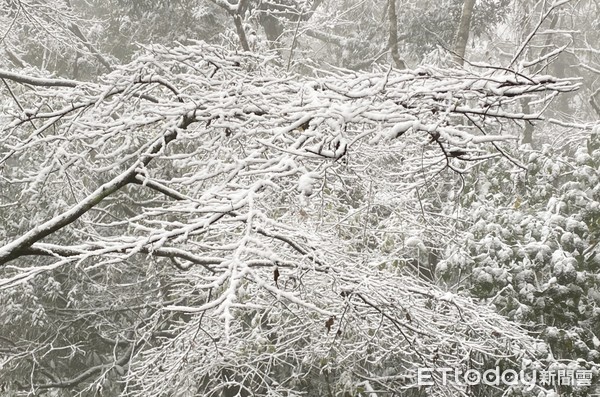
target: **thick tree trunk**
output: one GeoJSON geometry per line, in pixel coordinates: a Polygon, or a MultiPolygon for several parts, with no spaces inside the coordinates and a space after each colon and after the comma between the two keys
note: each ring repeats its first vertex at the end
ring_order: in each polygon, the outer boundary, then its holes
{"type": "Polygon", "coordinates": [[[243,50],[248,52],[250,49],[246,36],[241,17],[237,14],[236,13],[233,17],[234,22],[239,39],[243,50]]]}
{"type": "Polygon", "coordinates": [[[267,12],[262,12],[259,17],[259,22],[263,28],[268,39],[271,43],[275,43],[283,33],[284,29],[278,19],[267,12]]]}
{"type": "Polygon", "coordinates": [[[459,25],[454,41],[454,46],[455,60],[459,65],[463,65],[464,61],[465,52],[467,44],[469,37],[470,29],[470,25],[473,11],[475,3],[475,0],[464,0],[463,7],[461,17],[459,25]]]}
{"type": "Polygon", "coordinates": [[[247,40],[246,33],[243,26],[242,16],[242,12],[246,9],[246,0],[240,0],[238,4],[238,8],[237,12],[233,16],[234,22],[239,39],[242,47],[244,51],[251,51],[247,40]]]}
{"type": "Polygon", "coordinates": [[[402,69],[406,68],[404,61],[400,58],[399,54],[398,45],[397,22],[396,7],[395,0],[389,0],[388,12],[389,22],[389,46],[391,51],[392,57],[397,68],[402,69]]]}

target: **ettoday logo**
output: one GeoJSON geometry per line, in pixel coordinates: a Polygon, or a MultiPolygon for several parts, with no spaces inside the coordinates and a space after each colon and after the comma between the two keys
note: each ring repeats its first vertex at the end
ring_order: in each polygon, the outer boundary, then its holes
{"type": "Polygon", "coordinates": [[[464,372],[458,369],[444,367],[442,368],[418,368],[417,375],[417,384],[421,386],[431,386],[437,383],[435,375],[437,373],[441,375],[441,384],[446,385],[450,383],[461,385],[478,385],[483,384],[497,386],[502,385],[511,386],[520,384],[527,386],[527,390],[531,390],[536,386],[537,378],[537,372],[533,371],[527,374],[522,370],[518,372],[510,369],[502,370],[498,367],[481,372],[475,369],[470,369],[464,372]]]}
{"type": "Polygon", "coordinates": [[[483,384],[497,386],[504,385],[508,386],[523,385],[529,390],[533,389],[537,384],[541,385],[580,386],[591,386],[593,375],[591,370],[587,369],[567,369],[531,370],[526,373],[524,370],[518,371],[510,369],[502,370],[498,367],[486,370],[482,372],[476,369],[470,369],[466,371],[462,371],[458,369],[444,367],[442,368],[419,368],[417,372],[417,384],[421,386],[431,386],[438,384],[446,385],[450,382],[457,385],[466,385],[470,386],[483,384]]]}

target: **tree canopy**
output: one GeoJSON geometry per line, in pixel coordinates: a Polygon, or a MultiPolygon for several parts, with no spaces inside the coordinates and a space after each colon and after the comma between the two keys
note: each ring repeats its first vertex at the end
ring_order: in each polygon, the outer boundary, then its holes
{"type": "MultiPolygon", "coordinates": [[[[561,34],[550,19],[566,2],[538,6],[540,21],[515,48],[508,66],[466,59],[461,66],[447,43],[458,29],[462,2],[442,2],[450,16],[441,26],[435,51],[426,33],[407,39],[399,30],[403,21],[436,23],[403,3],[373,2],[377,7],[348,1],[342,7],[323,1],[215,2],[49,2],[47,7],[25,2],[5,2],[5,60],[1,62],[0,209],[0,388],[6,395],[202,396],[357,396],[552,395],[554,390],[579,396],[593,389],[512,386],[506,390],[446,382],[440,373],[433,373],[434,387],[417,384],[417,368],[505,369],[576,368],[596,371],[600,360],[598,332],[598,138],[592,123],[562,113],[578,101],[594,111],[594,95],[579,77],[556,73],[545,63],[569,53],[566,46],[554,51],[551,42],[536,52],[537,31],[546,22],[555,26],[544,34],[561,34]],[[320,56],[319,42],[342,51],[320,56]],[[386,29],[373,23],[376,13],[385,13],[386,29]],[[535,129],[536,148],[521,141],[535,129]],[[432,62],[433,52],[443,50],[449,55],[432,62]],[[379,38],[382,45],[370,45],[367,38],[379,38]],[[129,43],[134,36],[149,43],[129,43]],[[581,101],[581,90],[593,101],[581,101]]],[[[470,40],[477,44],[511,18],[504,2],[485,2],[472,9],[470,40]],[[502,11],[490,18],[484,16],[496,8],[502,11]]]]}

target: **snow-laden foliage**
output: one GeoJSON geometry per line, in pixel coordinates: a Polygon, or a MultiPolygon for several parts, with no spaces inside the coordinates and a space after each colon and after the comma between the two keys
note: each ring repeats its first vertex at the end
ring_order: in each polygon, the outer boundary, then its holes
{"type": "MultiPolygon", "coordinates": [[[[438,275],[450,285],[463,289],[467,296],[475,297],[495,307],[500,314],[523,325],[534,335],[538,335],[548,343],[549,349],[544,359],[562,369],[592,369],[597,372],[600,361],[600,342],[598,334],[600,327],[600,288],[598,246],[600,227],[600,204],[599,185],[600,144],[598,132],[594,132],[587,140],[580,140],[580,147],[569,153],[546,144],[540,151],[525,147],[519,155],[528,166],[527,173],[515,172],[513,164],[501,162],[485,165],[470,176],[460,198],[463,204],[460,211],[450,210],[453,216],[462,218],[462,225],[466,225],[463,236],[450,245],[437,269],[438,275]]],[[[588,395],[590,389],[563,387],[564,395],[588,395]]]]}
{"type": "MultiPolygon", "coordinates": [[[[536,357],[538,346],[519,327],[469,299],[442,290],[411,277],[379,243],[387,225],[384,217],[372,216],[404,203],[397,193],[416,189],[443,174],[507,154],[505,144],[515,138],[504,133],[507,125],[540,118],[545,105],[558,93],[574,90],[578,85],[547,76],[527,76],[509,71],[483,69],[479,73],[428,68],[412,71],[383,70],[377,73],[316,72],[314,79],[284,74],[267,57],[239,55],[199,43],[184,47],[153,47],[143,56],[92,83],[28,76],[0,71],[10,88],[10,100],[5,98],[0,145],[1,186],[0,295],[2,325],[0,378],[5,390],[64,393],[146,396],[181,395],[342,395],[371,390],[418,395],[414,375],[418,367],[446,366],[471,368],[496,359],[517,368],[536,357]],[[515,110],[515,100],[537,100],[530,115],[515,110]]],[[[451,395],[463,391],[436,386],[429,395],[451,395]]],[[[418,250],[423,244],[415,237],[406,243],[418,250]]]]}

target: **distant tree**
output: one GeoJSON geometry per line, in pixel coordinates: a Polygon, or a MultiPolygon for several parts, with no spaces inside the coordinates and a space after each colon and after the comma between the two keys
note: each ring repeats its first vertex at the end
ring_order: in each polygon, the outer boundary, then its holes
{"type": "Polygon", "coordinates": [[[465,55],[465,52],[470,32],[471,22],[475,5],[475,0],[464,0],[459,24],[456,33],[453,45],[454,53],[457,62],[462,66],[465,55]]]}
{"type": "Polygon", "coordinates": [[[112,60],[103,53],[97,46],[97,35],[101,25],[99,20],[92,18],[86,18],[72,8],[69,1],[56,0],[24,2],[11,0],[0,3],[0,22],[2,26],[2,58],[5,62],[0,61],[1,67],[16,67],[21,68],[34,67],[46,70],[50,70],[63,75],[77,74],[79,69],[83,69],[83,63],[90,70],[106,72],[112,69],[112,60]]]}

